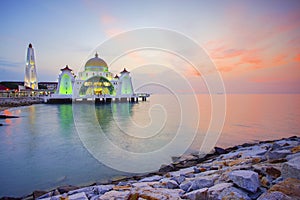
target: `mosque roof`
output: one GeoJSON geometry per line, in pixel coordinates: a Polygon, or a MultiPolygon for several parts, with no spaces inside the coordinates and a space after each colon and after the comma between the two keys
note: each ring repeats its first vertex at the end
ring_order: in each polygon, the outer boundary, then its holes
{"type": "Polygon", "coordinates": [[[69,68],[67,64],[66,67],[60,70],[62,71],[67,70],[71,71],[73,70],[69,68]]]}
{"type": "Polygon", "coordinates": [[[86,63],[85,66],[85,68],[86,70],[90,68],[101,67],[106,67],[107,69],[108,65],[107,64],[103,59],[99,58],[97,53],[96,53],[94,58],[89,59],[86,63]]]}
{"type": "Polygon", "coordinates": [[[126,70],[126,69],[125,67],[121,73],[128,73],[130,72],[126,70]]]}

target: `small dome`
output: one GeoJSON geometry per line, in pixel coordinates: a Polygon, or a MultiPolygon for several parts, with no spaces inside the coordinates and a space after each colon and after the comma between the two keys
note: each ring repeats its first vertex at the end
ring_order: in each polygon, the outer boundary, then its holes
{"type": "Polygon", "coordinates": [[[92,71],[101,71],[106,70],[103,68],[108,68],[107,64],[103,59],[99,58],[97,53],[96,53],[94,58],[89,59],[86,63],[85,66],[85,70],[92,71]]]}

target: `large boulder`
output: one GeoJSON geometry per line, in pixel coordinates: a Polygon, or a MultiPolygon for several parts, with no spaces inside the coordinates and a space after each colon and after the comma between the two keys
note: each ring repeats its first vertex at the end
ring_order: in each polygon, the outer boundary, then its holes
{"type": "Polygon", "coordinates": [[[208,192],[207,194],[208,188],[203,188],[201,189],[195,190],[191,192],[184,194],[186,195],[181,196],[185,199],[193,200],[206,199],[208,198],[208,192]]]}
{"type": "Polygon", "coordinates": [[[234,187],[231,187],[224,189],[220,194],[217,199],[220,200],[231,200],[236,199],[251,200],[249,196],[246,193],[241,190],[234,187]]]}
{"type": "Polygon", "coordinates": [[[162,179],[162,176],[156,175],[153,176],[144,178],[139,181],[140,182],[151,182],[158,181],[162,179]]]}
{"type": "Polygon", "coordinates": [[[300,200],[300,180],[292,178],[287,178],[287,179],[281,182],[274,185],[265,193],[261,195],[258,199],[259,200],[271,200],[275,199],[286,200],[300,200]]]}
{"type": "Polygon", "coordinates": [[[287,179],[277,184],[272,186],[268,191],[269,192],[273,192],[277,191],[281,192],[295,200],[300,200],[300,181],[299,179],[291,178],[287,178],[287,179]]]}
{"type": "Polygon", "coordinates": [[[252,192],[256,192],[258,187],[260,186],[259,178],[257,173],[250,170],[235,170],[237,171],[233,171],[228,174],[230,180],[231,180],[238,186],[248,191],[252,192]]]}
{"type": "MultiPolygon", "coordinates": [[[[170,199],[179,200],[182,198],[180,197],[183,193],[183,191],[179,189],[175,189],[157,188],[136,188],[132,190],[131,190],[128,198],[127,199],[140,199],[159,200],[166,200],[170,199]]],[[[127,198],[123,198],[125,199],[127,198]]]]}
{"type": "Polygon", "coordinates": [[[186,192],[191,192],[189,191],[197,190],[202,188],[209,187],[213,186],[215,180],[209,177],[198,177],[193,179],[188,179],[182,183],[181,183],[179,187],[186,192]]]}
{"type": "Polygon", "coordinates": [[[274,192],[270,192],[270,193],[268,192],[261,195],[257,200],[292,200],[292,198],[288,196],[281,192],[276,191],[274,192]]]}
{"type": "Polygon", "coordinates": [[[233,185],[232,183],[220,183],[218,184],[217,184],[209,188],[208,191],[209,199],[217,199],[217,198],[224,189],[234,186],[233,185]]]}
{"type": "Polygon", "coordinates": [[[274,151],[268,151],[266,155],[267,159],[270,160],[276,160],[285,158],[287,155],[291,154],[291,151],[289,150],[276,150],[274,151]]]}
{"type": "Polygon", "coordinates": [[[300,179],[300,156],[298,157],[296,157],[283,164],[281,172],[284,179],[289,178],[295,178],[300,179]]]}
{"type": "Polygon", "coordinates": [[[106,192],[104,195],[100,196],[99,200],[104,200],[119,199],[128,199],[130,194],[130,191],[117,191],[111,190],[113,191],[106,192]]]}

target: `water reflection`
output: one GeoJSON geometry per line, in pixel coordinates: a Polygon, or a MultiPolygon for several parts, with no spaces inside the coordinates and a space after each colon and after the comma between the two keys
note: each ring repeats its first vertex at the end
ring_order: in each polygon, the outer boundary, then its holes
{"type": "Polygon", "coordinates": [[[57,105],[58,107],[58,120],[60,125],[59,128],[60,129],[59,133],[60,133],[64,136],[70,136],[72,133],[73,132],[69,129],[72,129],[74,125],[73,117],[72,106],[67,104],[63,104],[61,105],[57,105]]]}

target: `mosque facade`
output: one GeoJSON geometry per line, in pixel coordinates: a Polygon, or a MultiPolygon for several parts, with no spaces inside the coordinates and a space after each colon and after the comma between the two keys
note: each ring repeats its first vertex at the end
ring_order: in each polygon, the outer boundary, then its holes
{"type": "Polygon", "coordinates": [[[96,53],[94,58],[89,59],[86,63],[83,71],[79,72],[74,84],[74,96],[72,97],[78,98],[101,97],[103,96],[108,97],[130,97],[134,95],[134,93],[131,76],[130,77],[130,72],[125,69],[121,71],[119,75],[113,73],[109,71],[109,68],[107,64],[103,59],[99,58],[98,54],[96,53]]]}
{"type": "Polygon", "coordinates": [[[88,60],[85,65],[83,70],[81,71],[75,76],[72,70],[67,66],[61,70],[61,72],[58,78],[58,86],[55,94],[53,94],[49,97],[45,97],[45,102],[55,103],[75,101],[83,101],[92,100],[110,102],[113,100],[117,101],[121,100],[130,101],[138,101],[138,98],[142,98],[143,102],[146,100],[146,96],[142,96],[139,94],[135,94],[133,88],[132,79],[129,72],[125,67],[119,74],[115,74],[110,71],[109,67],[105,61],[101,58],[96,53],[94,57],[88,60]]]}

